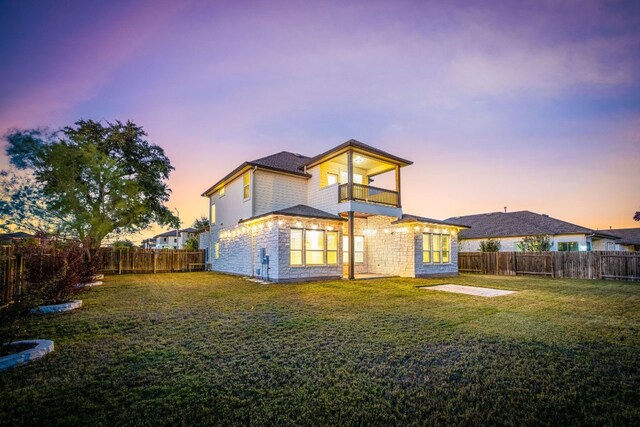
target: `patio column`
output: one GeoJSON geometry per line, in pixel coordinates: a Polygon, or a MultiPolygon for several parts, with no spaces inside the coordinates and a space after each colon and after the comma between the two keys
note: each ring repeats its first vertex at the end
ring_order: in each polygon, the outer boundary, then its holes
{"type": "Polygon", "coordinates": [[[348,182],[347,180],[348,188],[348,193],[347,191],[348,199],[349,201],[353,200],[353,152],[354,151],[350,150],[347,152],[348,182]]]}
{"type": "Polygon", "coordinates": [[[354,213],[352,210],[348,212],[348,246],[349,244],[348,252],[349,256],[348,277],[349,280],[353,280],[355,277],[355,261],[354,254],[355,250],[354,235],[354,213]]]}
{"type": "Polygon", "coordinates": [[[397,194],[397,203],[398,207],[401,207],[401,183],[400,166],[396,164],[395,171],[396,190],[397,194]]]}

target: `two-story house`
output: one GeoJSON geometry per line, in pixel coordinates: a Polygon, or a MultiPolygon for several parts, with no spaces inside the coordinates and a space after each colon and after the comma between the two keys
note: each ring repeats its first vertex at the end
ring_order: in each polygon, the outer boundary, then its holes
{"type": "Polygon", "coordinates": [[[197,236],[197,230],[193,228],[188,228],[180,230],[172,230],[159,234],[148,240],[147,244],[149,249],[183,249],[188,239],[197,236]]]}
{"type": "Polygon", "coordinates": [[[251,276],[267,277],[278,282],[341,278],[353,279],[363,275],[370,277],[380,275],[414,277],[457,274],[457,233],[466,226],[403,213],[401,205],[401,169],[413,163],[355,140],[350,140],[313,158],[284,151],[267,157],[243,163],[201,194],[209,200],[210,223],[208,257],[212,271],[251,276]],[[379,179],[387,185],[373,186],[372,182],[379,179]]]}

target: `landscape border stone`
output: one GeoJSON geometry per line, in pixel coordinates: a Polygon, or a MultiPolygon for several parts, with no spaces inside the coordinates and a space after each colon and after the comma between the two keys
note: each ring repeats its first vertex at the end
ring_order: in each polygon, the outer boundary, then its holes
{"type": "Polygon", "coordinates": [[[0,358],[0,371],[1,371],[39,359],[43,357],[54,350],[54,341],[48,340],[32,339],[34,340],[27,340],[15,341],[9,345],[13,345],[34,343],[38,344],[34,348],[28,349],[18,353],[8,355],[0,358]]]}

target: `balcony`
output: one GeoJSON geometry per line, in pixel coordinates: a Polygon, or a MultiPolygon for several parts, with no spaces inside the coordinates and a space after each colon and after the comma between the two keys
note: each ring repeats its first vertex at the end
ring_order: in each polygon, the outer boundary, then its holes
{"type": "Polygon", "coordinates": [[[396,207],[400,207],[399,200],[399,193],[395,191],[385,189],[371,186],[354,183],[350,184],[341,184],[339,187],[339,203],[345,202],[350,200],[396,207]],[[351,185],[351,191],[349,191],[349,185],[351,185]]]}

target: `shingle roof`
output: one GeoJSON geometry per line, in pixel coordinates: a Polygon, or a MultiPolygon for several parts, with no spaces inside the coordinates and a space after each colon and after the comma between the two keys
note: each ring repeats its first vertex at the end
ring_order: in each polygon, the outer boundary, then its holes
{"type": "Polygon", "coordinates": [[[403,214],[401,218],[391,223],[393,224],[397,224],[418,222],[425,223],[434,224],[438,224],[468,228],[468,226],[457,223],[450,222],[449,220],[438,220],[430,218],[413,215],[407,214],[403,214]]]}
{"type": "Polygon", "coordinates": [[[349,147],[357,148],[392,160],[403,165],[410,165],[414,162],[409,161],[386,152],[361,142],[354,139],[351,139],[323,153],[313,157],[308,160],[304,165],[310,165],[325,157],[334,152],[337,152],[346,148],[349,147]]]}
{"type": "Polygon", "coordinates": [[[293,173],[303,173],[301,169],[309,159],[309,157],[300,154],[283,151],[278,153],[254,160],[249,163],[264,167],[286,171],[293,173]]]}
{"type": "Polygon", "coordinates": [[[30,238],[34,237],[34,235],[24,232],[14,232],[10,233],[0,234],[0,240],[21,239],[26,238],[30,238]]]}
{"type": "Polygon", "coordinates": [[[544,215],[528,211],[507,212],[496,212],[448,218],[447,220],[469,225],[471,229],[460,231],[460,237],[468,239],[476,238],[507,237],[534,235],[582,234],[590,234],[597,233],[605,238],[609,236],[593,230],[544,215]]]}
{"type": "Polygon", "coordinates": [[[300,217],[304,217],[318,219],[326,219],[340,221],[347,221],[344,218],[309,206],[300,204],[284,209],[269,212],[243,220],[240,220],[239,223],[242,223],[273,215],[287,216],[300,217]]]}
{"type": "Polygon", "coordinates": [[[207,196],[208,193],[247,167],[257,167],[285,173],[292,174],[307,178],[311,176],[303,171],[302,168],[309,158],[309,157],[299,154],[283,151],[278,153],[251,161],[244,162],[220,180],[203,192],[201,196],[207,196]]]}
{"type": "Polygon", "coordinates": [[[640,228],[626,228],[622,229],[612,229],[606,230],[606,233],[616,236],[621,239],[615,243],[621,244],[636,245],[640,245],[640,228]]]}

